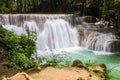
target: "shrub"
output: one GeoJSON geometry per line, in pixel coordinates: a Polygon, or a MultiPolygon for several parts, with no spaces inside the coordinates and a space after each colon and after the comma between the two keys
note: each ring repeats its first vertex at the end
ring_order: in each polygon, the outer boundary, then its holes
{"type": "Polygon", "coordinates": [[[85,63],[84,62],[85,67],[89,67],[95,64],[95,63],[90,60],[88,61],[85,63]]]}
{"type": "Polygon", "coordinates": [[[14,32],[9,31],[1,27],[0,28],[0,42],[1,46],[0,47],[0,51],[6,51],[5,55],[4,53],[5,57],[3,58],[5,58],[7,62],[6,63],[5,65],[10,68],[25,69],[27,69],[35,66],[36,64],[34,59],[30,57],[32,56],[31,55],[35,53],[36,51],[36,47],[35,42],[32,38],[28,37],[32,35],[29,33],[27,34],[29,35],[23,35],[25,34],[19,35],[14,34],[14,32]]]}

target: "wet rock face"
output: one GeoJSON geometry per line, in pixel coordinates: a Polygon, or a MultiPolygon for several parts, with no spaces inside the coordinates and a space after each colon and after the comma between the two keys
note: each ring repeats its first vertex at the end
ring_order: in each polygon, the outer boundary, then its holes
{"type": "Polygon", "coordinates": [[[2,15],[0,13],[0,25],[1,27],[3,23],[4,25],[4,20],[2,15]]]}
{"type": "Polygon", "coordinates": [[[120,40],[116,40],[112,41],[109,41],[107,46],[111,47],[107,49],[107,51],[114,52],[120,52],[120,40]]]}
{"type": "Polygon", "coordinates": [[[84,22],[90,23],[94,23],[98,21],[97,18],[96,18],[92,16],[83,16],[82,18],[84,22]]]}

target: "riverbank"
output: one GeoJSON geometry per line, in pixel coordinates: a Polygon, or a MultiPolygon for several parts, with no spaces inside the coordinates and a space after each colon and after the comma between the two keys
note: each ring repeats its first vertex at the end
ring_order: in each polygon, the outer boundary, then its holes
{"type": "Polygon", "coordinates": [[[106,70],[107,70],[104,64],[95,65],[97,64],[95,64],[88,67],[84,67],[81,62],[82,61],[76,60],[75,60],[72,65],[71,67],[52,67],[50,66],[42,68],[40,67],[30,69],[26,70],[21,70],[9,69],[5,69],[1,64],[0,66],[1,70],[0,71],[0,76],[2,80],[8,80],[6,79],[17,80],[103,80],[107,78],[106,76],[107,74],[106,75],[106,70]]]}
{"type": "MultiPolygon", "coordinates": [[[[18,73],[10,78],[12,79],[10,80],[29,80],[33,79],[34,80],[102,80],[102,79],[94,74],[92,77],[89,72],[85,69],[83,68],[72,67],[60,68],[48,67],[40,71],[35,71],[29,72],[28,70],[27,74],[22,71],[22,73],[18,73]],[[31,77],[30,78],[32,79],[27,79],[25,79],[31,77]],[[26,74],[24,77],[23,74],[25,74],[26,74]],[[28,77],[25,76],[28,75],[26,76],[30,76],[28,77]]],[[[11,72],[8,73],[11,74],[11,72]]]]}

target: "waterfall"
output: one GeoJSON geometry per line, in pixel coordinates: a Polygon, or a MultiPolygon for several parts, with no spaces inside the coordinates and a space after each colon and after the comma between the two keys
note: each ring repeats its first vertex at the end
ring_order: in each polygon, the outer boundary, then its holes
{"type": "Polygon", "coordinates": [[[120,52],[120,39],[115,33],[111,32],[110,31],[108,28],[108,32],[103,31],[105,30],[100,31],[102,30],[96,30],[92,29],[94,30],[88,29],[78,29],[79,38],[79,42],[80,46],[84,47],[84,48],[96,51],[109,52],[120,52]]]}
{"type": "MultiPolygon", "coordinates": [[[[19,35],[23,33],[25,34],[27,33],[26,31],[28,30],[36,33],[37,37],[36,44],[37,48],[37,52],[38,52],[42,50],[53,49],[58,49],[65,48],[76,47],[80,46],[85,48],[97,51],[117,52],[120,52],[120,41],[114,34],[110,33],[104,33],[97,31],[92,31],[87,28],[89,26],[87,25],[83,25],[85,24],[83,23],[88,24],[79,18],[76,18],[77,22],[74,21],[73,16],[72,14],[4,14],[0,14],[0,25],[1,25],[5,28],[9,30],[13,31],[17,34],[19,35]]],[[[96,27],[95,29],[97,29],[96,27]]]]}
{"type": "Polygon", "coordinates": [[[116,37],[116,36],[111,33],[105,33],[107,34],[97,32],[93,32],[91,33],[84,39],[83,43],[82,43],[85,48],[91,49],[97,51],[103,51],[106,52],[104,51],[111,52],[116,52],[120,50],[119,47],[120,42],[116,37]],[[112,43],[117,42],[114,44],[112,43]],[[115,47],[112,47],[113,46],[115,47]]]}
{"type": "Polygon", "coordinates": [[[96,51],[109,52],[120,52],[120,38],[119,38],[120,36],[118,36],[120,33],[120,31],[116,31],[116,29],[111,29],[106,27],[108,26],[104,25],[96,25],[96,22],[99,23],[99,19],[96,18],[92,16],[85,16],[79,17],[80,16],[76,17],[75,16],[74,21],[77,25],[76,25],[78,28],[79,38],[79,42],[80,46],[81,46],[88,49],[96,51]]]}
{"type": "Polygon", "coordinates": [[[70,24],[72,17],[71,19],[72,15],[43,15],[35,14],[37,15],[33,14],[34,15],[30,14],[20,14],[22,15],[18,14],[14,14],[16,15],[0,15],[1,17],[1,19],[0,19],[3,26],[5,28],[9,30],[13,31],[17,34],[19,35],[23,33],[25,34],[26,32],[26,30],[28,30],[36,33],[37,37],[36,43],[37,49],[38,52],[42,50],[53,49],[57,49],[73,47],[78,47],[79,44],[78,39],[78,35],[76,27],[73,27],[71,23],[70,24]]]}
{"type": "Polygon", "coordinates": [[[78,46],[77,31],[75,27],[74,28],[66,21],[62,19],[58,19],[56,20],[46,20],[46,22],[45,22],[43,31],[36,37],[38,37],[37,40],[38,45],[37,43],[37,45],[39,50],[48,49],[56,49],[70,47],[78,46]]]}

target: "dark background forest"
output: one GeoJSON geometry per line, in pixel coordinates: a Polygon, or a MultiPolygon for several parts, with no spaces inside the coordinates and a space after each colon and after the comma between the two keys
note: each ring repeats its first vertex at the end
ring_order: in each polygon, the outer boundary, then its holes
{"type": "Polygon", "coordinates": [[[107,19],[108,18],[112,18],[118,21],[120,20],[120,0],[0,0],[0,13],[23,13],[21,14],[26,13],[60,13],[58,14],[62,13],[77,14],[81,16],[89,16],[87,15],[94,16],[99,18],[103,17],[107,19]]]}

